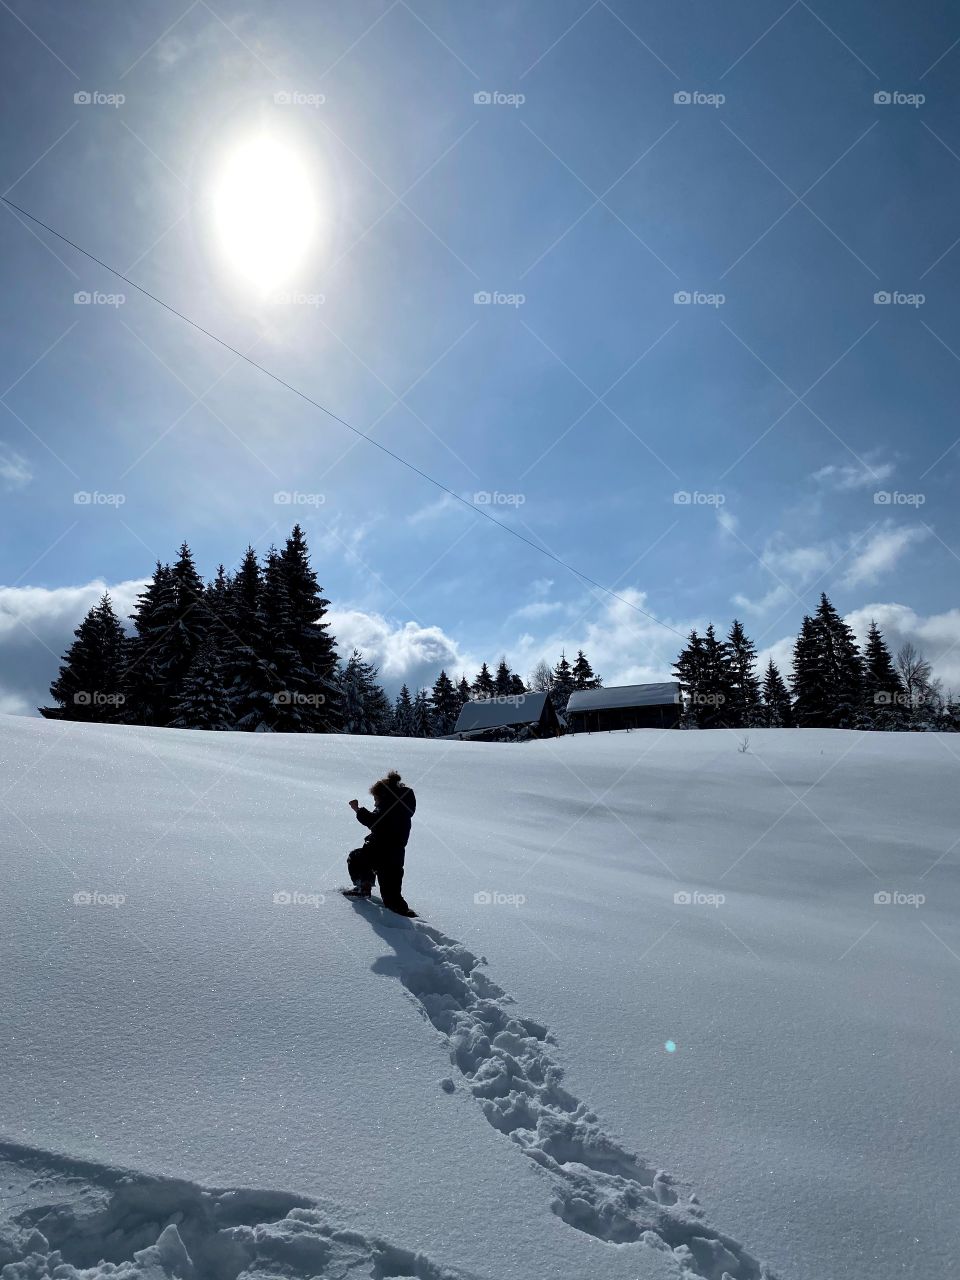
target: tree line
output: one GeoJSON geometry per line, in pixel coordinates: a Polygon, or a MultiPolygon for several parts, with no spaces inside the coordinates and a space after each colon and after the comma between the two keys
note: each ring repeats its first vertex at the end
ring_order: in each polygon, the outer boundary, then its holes
{"type": "Polygon", "coordinates": [[[683,694],[685,728],[803,727],[884,730],[927,730],[960,731],[960,698],[944,692],[928,661],[908,642],[893,657],[876,622],[872,620],[862,653],[853,632],[824,593],[814,614],[804,616],[794,647],[789,686],[771,658],[761,677],[757,671],[757,652],[739,620],[734,621],[725,639],[718,637],[712,623],[701,636],[693,630],[673,669],[683,694]]]}
{"type": "Polygon", "coordinates": [[[220,730],[365,734],[432,737],[453,733],[462,706],[469,700],[514,697],[535,690],[550,689],[561,716],[574,689],[598,687],[601,682],[582,650],[571,664],[563,653],[553,669],[541,661],[527,684],[502,657],[492,669],[485,661],[471,682],[464,674],[456,682],[442,669],[431,687],[411,691],[405,683],[393,701],[380,683],[378,668],[357,649],[342,660],[327,618],[329,603],[311,565],[304,532],[297,524],[281,550],[271,547],[261,561],[249,546],[236,572],[229,575],[221,564],[213,581],[204,584],[187,543],[182,544],[174,564],[159,563],[136,603],[128,632],[106,593],[81,621],[49,691],[55,705],[38,708],[43,716],[54,719],[220,730]]]}

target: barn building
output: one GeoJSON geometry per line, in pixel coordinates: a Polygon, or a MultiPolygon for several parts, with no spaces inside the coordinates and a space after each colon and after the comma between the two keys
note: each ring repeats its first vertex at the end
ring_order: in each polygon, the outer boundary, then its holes
{"type": "Polygon", "coordinates": [[[570,695],[567,710],[567,722],[571,732],[590,732],[646,728],[679,728],[682,711],[680,684],[673,682],[619,686],[577,691],[570,695]]]}
{"type": "Polygon", "coordinates": [[[530,692],[523,694],[511,695],[467,702],[461,709],[452,738],[493,741],[511,739],[518,735],[540,738],[558,735],[561,727],[556,711],[548,693],[540,692],[530,692]]]}

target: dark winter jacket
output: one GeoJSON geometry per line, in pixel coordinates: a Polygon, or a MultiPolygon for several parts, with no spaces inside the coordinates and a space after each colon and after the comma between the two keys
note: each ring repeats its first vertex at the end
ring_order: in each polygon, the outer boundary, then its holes
{"type": "Polygon", "coordinates": [[[402,783],[397,783],[393,788],[384,787],[384,792],[372,811],[362,806],[356,810],[357,819],[370,830],[364,841],[365,847],[377,852],[403,852],[409,839],[412,818],[416,808],[416,798],[413,790],[402,783]]]}

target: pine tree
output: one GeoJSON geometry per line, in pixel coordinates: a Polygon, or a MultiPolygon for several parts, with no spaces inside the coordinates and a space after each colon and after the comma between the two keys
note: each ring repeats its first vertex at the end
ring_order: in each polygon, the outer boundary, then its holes
{"type": "Polygon", "coordinates": [[[562,650],[560,659],[554,668],[551,677],[550,697],[562,725],[566,725],[566,713],[568,701],[574,689],[573,669],[562,650]]]}
{"type": "Polygon", "coordinates": [[[731,727],[754,727],[761,724],[760,694],[756,668],[757,655],[755,645],[746,635],[742,623],[734,618],[727,640],[729,657],[730,701],[726,708],[725,723],[731,727]]]}
{"type": "Polygon", "coordinates": [[[178,592],[171,567],[158,561],[152,578],[139,596],[131,619],[134,624],[134,636],[130,639],[127,686],[126,721],[140,725],[161,726],[169,724],[177,694],[177,687],[180,676],[176,665],[183,659],[182,645],[178,644],[178,592]]]}
{"type": "Polygon", "coordinates": [[[207,584],[204,594],[203,606],[205,611],[207,635],[213,638],[216,653],[223,659],[229,646],[231,639],[227,630],[233,581],[227,574],[224,566],[220,563],[214,580],[207,584]]]}
{"type": "Polygon", "coordinates": [[[207,633],[209,620],[205,604],[205,586],[196,568],[189,546],[185,542],[180,545],[178,558],[171,569],[171,580],[175,591],[177,612],[171,647],[171,679],[175,690],[179,687],[207,633]]]}
{"type": "Polygon", "coordinates": [[[512,686],[512,678],[511,671],[504,656],[499,661],[494,679],[494,693],[500,697],[506,697],[510,695],[512,686]]]}
{"type": "Polygon", "coordinates": [[[444,670],[442,669],[433,686],[432,693],[433,712],[435,731],[439,737],[453,733],[460,708],[459,698],[456,689],[444,670]]]}
{"type": "Polygon", "coordinates": [[[702,728],[722,727],[728,724],[729,709],[733,694],[733,688],[730,653],[727,643],[717,638],[712,623],[706,629],[703,641],[703,659],[700,683],[700,704],[699,723],[702,728]]]}
{"type": "Polygon", "coordinates": [[[413,705],[407,685],[403,684],[394,706],[393,733],[397,736],[415,736],[414,716],[413,705]]]}
{"type": "Polygon", "coordinates": [[[520,675],[516,673],[511,673],[509,692],[511,696],[521,696],[529,691],[520,675]]]}
{"type": "Polygon", "coordinates": [[[323,596],[315,571],[311,568],[306,541],[301,527],[296,524],[279,558],[287,591],[289,630],[284,640],[295,652],[299,664],[313,688],[313,697],[323,700],[314,703],[312,714],[304,718],[303,729],[319,732],[337,732],[342,726],[342,714],[339,704],[336,643],[325,620],[330,602],[323,596]]]}
{"type": "Polygon", "coordinates": [[[273,690],[269,666],[270,647],[265,636],[262,599],[263,585],[262,574],[254,548],[248,546],[239,569],[233,579],[227,601],[225,653],[223,658],[224,682],[230,702],[232,719],[237,730],[252,731],[267,728],[272,724],[273,690]]]}
{"type": "Polygon", "coordinates": [[[113,609],[109,596],[106,592],[96,605],[91,608],[74,632],[75,639],[64,655],[57,679],[50,686],[50,694],[58,706],[39,709],[44,718],[91,722],[118,722],[125,718],[124,711],[128,646],[123,628],[113,609]]]}
{"type": "Polygon", "coordinates": [[[261,598],[261,612],[265,650],[270,655],[261,659],[260,668],[263,678],[261,697],[268,694],[270,709],[259,728],[268,728],[276,732],[322,732],[324,710],[328,693],[327,683],[306,666],[300,649],[293,642],[299,635],[292,619],[292,609],[288,587],[289,578],[281,554],[272,546],[268,551],[264,568],[261,598]]]}
{"type": "Polygon", "coordinates": [[[702,688],[704,668],[704,642],[694,628],[690,634],[686,647],[680,652],[674,667],[674,674],[680,686],[683,699],[682,725],[686,728],[700,728],[703,714],[704,704],[702,697],[702,688]]]}
{"type": "Polygon", "coordinates": [[[230,704],[223,684],[221,666],[212,635],[208,635],[201,643],[185,676],[180,695],[174,706],[173,726],[191,729],[210,730],[226,730],[232,727],[230,704]]]}
{"type": "Polygon", "coordinates": [[[602,678],[595,674],[589,661],[581,648],[578,653],[572,668],[573,685],[575,690],[583,690],[594,689],[602,687],[602,678]]]}
{"type": "Polygon", "coordinates": [[[844,621],[824,593],[817,611],[816,620],[823,652],[828,703],[824,709],[825,727],[854,728],[860,723],[863,705],[863,665],[852,629],[844,621]]]}
{"type": "Polygon", "coordinates": [[[768,727],[793,727],[795,723],[790,695],[779,671],[771,658],[765,673],[763,684],[763,723],[768,727]]]}
{"type": "Polygon", "coordinates": [[[484,661],[472,685],[472,696],[477,699],[484,699],[493,696],[496,691],[495,683],[486,663],[484,661]]]}
{"type": "Polygon", "coordinates": [[[392,710],[383,689],[377,681],[378,669],[364,659],[359,650],[354,649],[340,676],[341,705],[345,732],[362,735],[384,735],[390,732],[392,724],[392,710]]]}
{"type": "Polygon", "coordinates": [[[865,727],[880,730],[905,729],[908,720],[905,691],[899,674],[875,620],[871,620],[863,656],[863,722],[865,727]]]}
{"type": "Polygon", "coordinates": [[[457,711],[458,717],[460,711],[464,705],[472,699],[472,692],[468,681],[464,673],[462,674],[460,681],[456,687],[457,705],[457,711]]]}
{"type": "Polygon", "coordinates": [[[434,732],[432,710],[428,693],[425,689],[419,689],[413,700],[413,736],[420,738],[433,738],[434,732]]]}
{"type": "Polygon", "coordinates": [[[793,711],[796,722],[800,727],[821,727],[827,712],[827,681],[824,656],[819,629],[814,619],[805,614],[794,648],[793,661],[792,687],[794,700],[793,711]]]}

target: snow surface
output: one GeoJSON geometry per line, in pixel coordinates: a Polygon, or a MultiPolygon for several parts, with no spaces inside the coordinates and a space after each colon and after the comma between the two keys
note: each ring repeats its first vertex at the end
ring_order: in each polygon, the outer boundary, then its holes
{"type": "Polygon", "coordinates": [[[959,741],[953,736],[780,731],[727,732],[640,731],[517,744],[222,734],[75,725],[0,716],[2,1082],[0,1086],[0,1277],[4,1280],[319,1277],[652,1280],[669,1277],[806,1280],[939,1280],[957,1273],[960,1026],[957,854],[959,741]],[[364,835],[344,802],[395,765],[419,795],[404,891],[425,919],[413,923],[340,897],[344,853],[364,835]]]}

